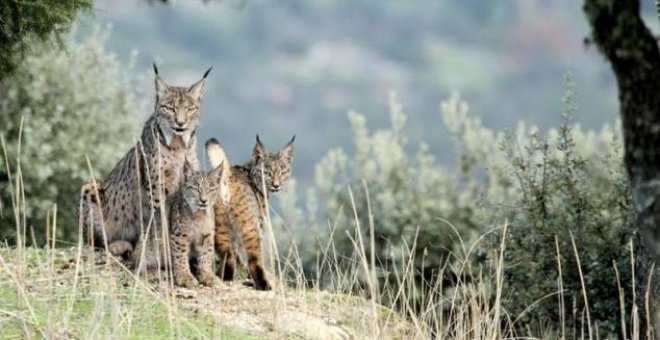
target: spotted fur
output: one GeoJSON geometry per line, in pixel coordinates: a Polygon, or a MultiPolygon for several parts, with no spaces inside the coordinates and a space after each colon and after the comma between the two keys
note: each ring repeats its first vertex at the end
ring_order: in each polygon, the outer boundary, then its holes
{"type": "Polygon", "coordinates": [[[184,161],[186,157],[196,169],[197,165],[195,134],[199,119],[199,110],[206,77],[211,69],[206,72],[201,80],[188,87],[169,86],[161,79],[154,64],[156,97],[154,113],[148,118],[143,128],[140,139],[115,166],[103,181],[88,180],[81,188],[78,216],[82,226],[85,243],[102,247],[106,245],[111,254],[129,256],[141,235],[147,230],[160,227],[160,221],[164,211],[164,203],[178,188],[181,182],[184,161]]]}
{"type": "Polygon", "coordinates": [[[166,257],[170,254],[173,275],[175,284],[184,287],[192,287],[200,283],[207,286],[212,286],[215,279],[213,264],[215,257],[213,244],[214,222],[213,206],[216,202],[227,203],[228,193],[228,180],[222,164],[207,173],[193,170],[191,164],[186,163],[184,167],[184,182],[171,199],[170,205],[168,233],[160,233],[155,230],[137,243],[134,261],[141,263],[137,271],[169,267],[166,257]],[[197,262],[197,279],[192,275],[191,262],[197,262]],[[169,248],[164,244],[163,239],[169,239],[169,248]]]}
{"type": "MultiPolygon", "coordinates": [[[[268,197],[268,193],[279,191],[281,187],[291,175],[294,136],[288,144],[280,151],[276,153],[269,153],[257,135],[257,142],[253,150],[252,159],[244,165],[235,165],[230,168],[229,183],[230,200],[228,205],[218,204],[214,205],[215,219],[215,250],[224,263],[217,271],[217,275],[225,280],[233,280],[236,267],[239,263],[236,250],[232,246],[231,234],[233,230],[238,233],[247,255],[248,270],[256,288],[260,290],[271,290],[271,285],[266,277],[262,263],[261,233],[265,215],[265,201],[268,197]]],[[[207,153],[212,165],[216,167],[219,161],[212,156],[219,153],[220,145],[214,138],[206,142],[207,153]]]]}

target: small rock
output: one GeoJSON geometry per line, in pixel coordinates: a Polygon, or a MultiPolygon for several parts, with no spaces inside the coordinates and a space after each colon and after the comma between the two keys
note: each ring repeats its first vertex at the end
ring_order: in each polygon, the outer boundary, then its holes
{"type": "Polygon", "coordinates": [[[193,290],[189,289],[182,288],[178,288],[175,296],[180,298],[187,299],[192,299],[196,297],[197,296],[197,292],[193,290]]]}

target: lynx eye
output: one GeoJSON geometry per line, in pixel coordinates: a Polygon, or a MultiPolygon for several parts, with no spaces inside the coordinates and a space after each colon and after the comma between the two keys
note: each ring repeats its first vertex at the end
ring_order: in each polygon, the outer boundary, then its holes
{"type": "Polygon", "coordinates": [[[175,113],[174,112],[174,107],[170,105],[165,105],[160,107],[160,109],[166,113],[171,114],[175,113]]]}

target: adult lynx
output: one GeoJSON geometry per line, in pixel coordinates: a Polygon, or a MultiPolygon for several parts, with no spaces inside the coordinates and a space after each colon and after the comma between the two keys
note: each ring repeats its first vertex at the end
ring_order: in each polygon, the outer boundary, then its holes
{"type": "Polygon", "coordinates": [[[99,183],[92,179],[83,184],[80,192],[79,223],[82,223],[84,240],[89,244],[99,246],[107,245],[110,252],[115,255],[125,255],[131,252],[143,229],[160,225],[160,208],[162,203],[177,190],[181,182],[184,161],[186,157],[197,169],[196,144],[195,134],[199,119],[200,104],[206,78],[211,69],[207,70],[202,79],[188,87],[169,86],[159,77],[157,68],[154,63],[156,96],[154,113],[146,121],[140,139],[117,164],[104,180],[99,183]]]}

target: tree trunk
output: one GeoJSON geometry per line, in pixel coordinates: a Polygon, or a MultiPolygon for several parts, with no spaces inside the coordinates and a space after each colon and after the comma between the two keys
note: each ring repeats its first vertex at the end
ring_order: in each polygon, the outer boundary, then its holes
{"type": "Polygon", "coordinates": [[[641,243],[639,244],[637,283],[639,289],[637,302],[645,331],[639,335],[654,338],[654,330],[660,329],[660,279],[655,265],[660,258],[660,53],[657,42],[640,17],[640,6],[638,0],[584,0],[584,11],[592,29],[592,37],[602,53],[610,62],[617,79],[625,149],[625,163],[630,182],[641,243]],[[651,313],[646,313],[645,294],[649,294],[648,305],[651,313]]]}

